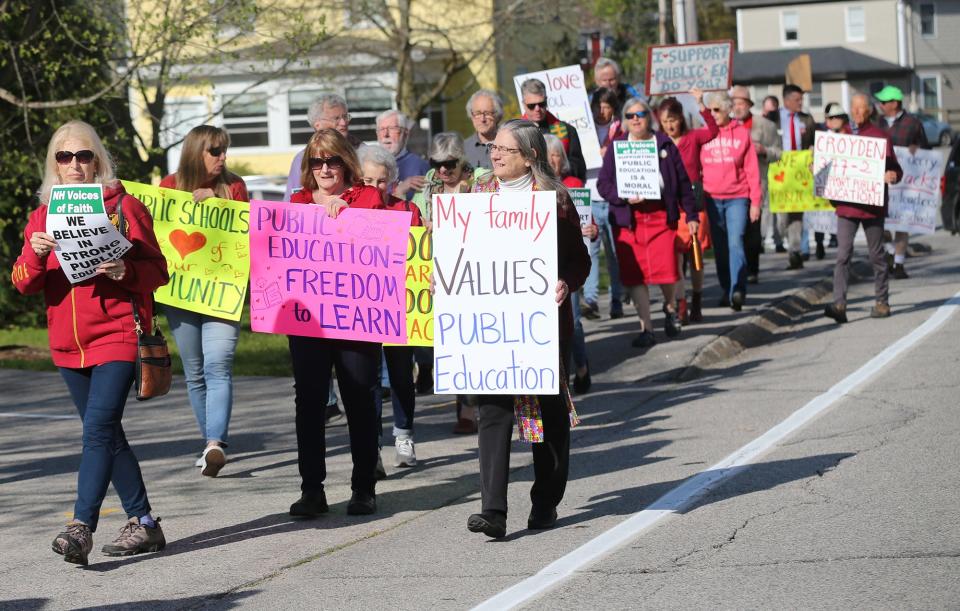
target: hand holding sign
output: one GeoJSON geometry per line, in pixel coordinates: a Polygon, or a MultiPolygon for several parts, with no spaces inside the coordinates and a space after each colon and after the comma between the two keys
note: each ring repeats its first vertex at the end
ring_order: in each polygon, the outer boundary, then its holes
{"type": "Polygon", "coordinates": [[[30,240],[31,246],[35,253],[39,257],[46,257],[50,252],[56,248],[57,244],[53,237],[47,233],[38,231],[32,234],[30,240]]]}

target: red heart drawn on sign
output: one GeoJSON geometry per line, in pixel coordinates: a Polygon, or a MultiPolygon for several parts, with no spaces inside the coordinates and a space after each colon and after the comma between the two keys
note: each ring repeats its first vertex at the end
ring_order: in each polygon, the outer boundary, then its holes
{"type": "Polygon", "coordinates": [[[188,235],[186,232],[180,229],[176,229],[170,233],[169,238],[171,243],[180,255],[182,260],[192,253],[202,248],[206,243],[206,238],[201,232],[194,232],[188,235]]]}
{"type": "Polygon", "coordinates": [[[780,173],[774,176],[774,180],[778,182],[782,182],[784,181],[785,173],[786,172],[782,171],[780,173]]]}

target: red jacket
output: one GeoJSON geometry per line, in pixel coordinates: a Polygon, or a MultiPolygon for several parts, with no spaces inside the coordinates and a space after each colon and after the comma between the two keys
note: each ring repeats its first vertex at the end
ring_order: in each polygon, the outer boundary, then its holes
{"type": "MultiPolygon", "coordinates": [[[[349,188],[339,195],[348,205],[355,208],[378,209],[385,209],[379,190],[372,186],[364,185],[357,185],[349,188]]],[[[290,199],[291,203],[297,203],[314,204],[312,192],[305,188],[292,195],[290,199]]]]}
{"type": "MultiPolygon", "coordinates": [[[[884,184],[884,202],[883,206],[868,205],[831,200],[831,204],[835,206],[837,216],[846,218],[863,219],[885,218],[889,194],[889,186],[884,184]]],[[[903,172],[895,154],[891,137],[887,131],[869,122],[863,126],[859,128],[856,135],[868,137],[882,138],[886,140],[885,171],[894,171],[897,175],[896,183],[901,181],[903,172]]]]}
{"type": "MultiPolygon", "coordinates": [[[[241,201],[245,202],[249,201],[249,195],[244,181],[237,176],[235,181],[227,183],[230,195],[229,199],[235,201],[241,201]]],[[[177,189],[176,174],[174,173],[166,176],[160,181],[159,186],[165,188],[177,189]]],[[[204,185],[208,188],[212,188],[212,185],[204,185]]]]}
{"type": "Polygon", "coordinates": [[[418,207],[409,201],[390,195],[389,203],[385,207],[385,209],[390,210],[403,211],[412,212],[411,223],[411,227],[416,227],[423,226],[422,216],[418,207]]]}
{"type": "Polygon", "coordinates": [[[153,311],[152,291],[168,282],[167,264],[154,235],[152,218],[143,203],[126,193],[119,181],[103,187],[106,213],[114,220],[118,201],[122,198],[127,237],[134,246],[123,256],[126,270],[122,280],[114,281],[100,274],[72,286],[62,270],[54,253],[40,259],[28,242],[35,231],[46,231],[47,205],[42,204],[32,212],[24,232],[24,246],[12,270],[12,279],[17,289],[24,295],[43,291],[47,308],[49,344],[54,364],[59,367],[74,368],[90,367],[112,361],[135,362],[137,341],[130,297],[136,297],[143,331],[150,334],[153,311]]]}

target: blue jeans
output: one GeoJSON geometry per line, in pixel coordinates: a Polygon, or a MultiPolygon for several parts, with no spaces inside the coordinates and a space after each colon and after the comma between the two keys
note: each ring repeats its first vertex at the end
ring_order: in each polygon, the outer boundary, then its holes
{"type": "Polygon", "coordinates": [[[730,298],[733,292],[738,291],[746,296],[746,280],[747,272],[744,245],[744,236],[748,220],[749,202],[747,198],[724,199],[716,199],[706,194],[706,207],[710,223],[710,230],[715,256],[718,280],[725,295],[730,298]]]}
{"type": "MultiPolygon", "coordinates": [[[[409,436],[413,434],[413,427],[415,404],[415,386],[413,378],[414,346],[384,346],[383,351],[390,383],[394,423],[393,436],[409,436]]],[[[382,402],[378,400],[378,417],[382,411],[382,402]]]]}
{"type": "Polygon", "coordinates": [[[165,305],[164,311],[180,352],[190,401],[201,432],[207,442],[215,441],[226,445],[228,430],[232,409],[232,366],[240,329],[239,323],[165,305]]]}
{"type": "Polygon", "coordinates": [[[151,509],[138,462],[125,437],[121,422],[126,400],[134,378],[134,363],[115,361],[81,369],[59,368],[82,421],[82,451],[78,475],[77,494],[74,511],[74,518],[88,524],[92,531],[96,531],[101,507],[108,485],[112,481],[128,518],[147,516],[151,509]]]}
{"type": "Polygon", "coordinates": [[[580,310],[580,295],[578,290],[571,293],[571,303],[573,312],[574,328],[574,334],[572,340],[572,356],[575,367],[586,367],[588,363],[585,341],[585,336],[582,324],[580,310]]]}
{"type": "Polygon", "coordinates": [[[590,271],[583,288],[584,298],[587,302],[596,303],[598,298],[599,288],[599,254],[602,243],[605,252],[610,281],[611,305],[611,312],[622,311],[622,288],[619,275],[619,268],[616,257],[613,234],[608,218],[609,212],[609,204],[605,201],[592,201],[592,213],[599,230],[599,239],[590,243],[589,249],[592,263],[590,271]]]}

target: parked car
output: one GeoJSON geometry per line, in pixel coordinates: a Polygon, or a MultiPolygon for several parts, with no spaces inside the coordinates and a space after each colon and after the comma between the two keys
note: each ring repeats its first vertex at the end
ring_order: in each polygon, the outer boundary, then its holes
{"type": "Polygon", "coordinates": [[[939,146],[946,147],[950,146],[952,139],[952,131],[950,125],[931,116],[922,113],[915,115],[922,123],[927,141],[932,146],[939,146]]]}
{"type": "Polygon", "coordinates": [[[277,176],[251,175],[242,177],[247,187],[248,193],[251,200],[255,199],[273,201],[283,201],[285,192],[287,180],[287,176],[277,176]]]}
{"type": "Polygon", "coordinates": [[[944,183],[941,216],[944,228],[950,230],[952,234],[960,233],[960,138],[951,148],[947,159],[944,176],[944,183]]]}

